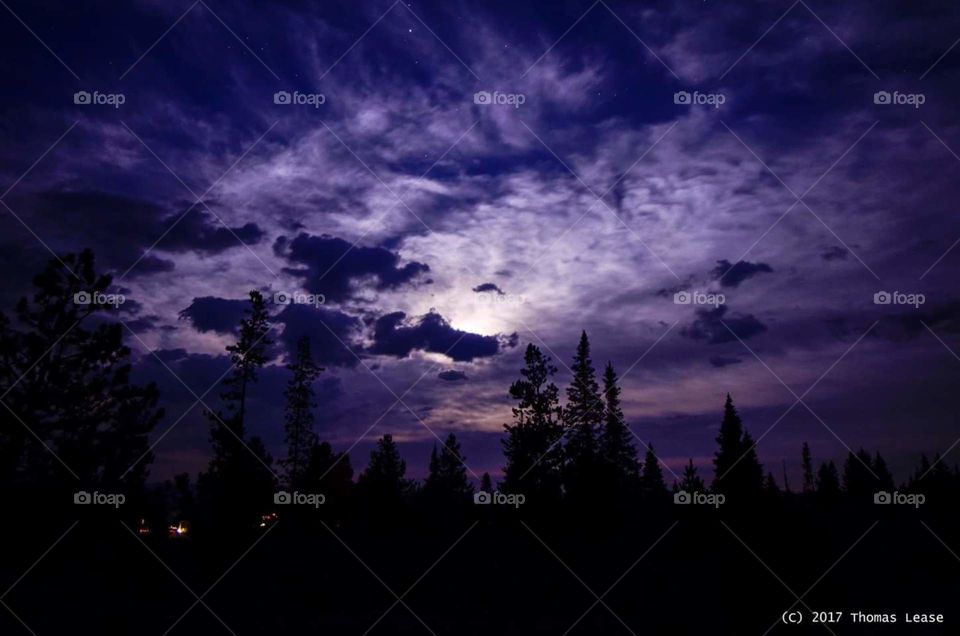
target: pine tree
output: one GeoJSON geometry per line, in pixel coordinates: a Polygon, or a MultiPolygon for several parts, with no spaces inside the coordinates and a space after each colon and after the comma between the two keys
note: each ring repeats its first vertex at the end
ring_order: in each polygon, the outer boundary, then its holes
{"type": "Polygon", "coordinates": [[[878,452],[874,456],[873,468],[878,480],[878,490],[889,492],[895,489],[893,477],[888,468],[886,462],[878,452]]]}
{"type": "Polygon", "coordinates": [[[830,499],[834,498],[839,494],[840,486],[839,474],[836,466],[833,461],[822,463],[817,473],[816,490],[818,495],[826,499],[830,499]]]}
{"type": "Polygon", "coordinates": [[[485,471],[481,477],[481,481],[479,489],[481,492],[492,493],[494,489],[490,475],[485,471]]]}
{"type": "Polygon", "coordinates": [[[692,458],[690,458],[688,464],[684,469],[681,480],[679,484],[679,489],[689,493],[700,492],[705,492],[705,485],[701,477],[699,477],[698,472],[693,462],[692,458]]]}
{"type": "Polygon", "coordinates": [[[764,481],[763,488],[764,492],[771,494],[779,494],[780,490],[776,482],[772,472],[768,472],[764,481]]]}
{"type": "Polygon", "coordinates": [[[815,489],[815,482],[812,464],[812,459],[810,449],[806,441],[804,442],[802,448],[802,459],[803,481],[802,491],[805,493],[812,493],[815,489]]]}
{"type": "Polygon", "coordinates": [[[345,501],[349,496],[353,487],[353,470],[348,454],[341,452],[334,452],[329,442],[321,442],[311,447],[307,464],[302,477],[301,487],[308,492],[323,494],[327,499],[325,507],[333,507],[345,501]]]}
{"type": "Polygon", "coordinates": [[[432,451],[429,466],[429,472],[423,488],[423,495],[429,502],[446,504],[465,500],[472,493],[473,489],[468,480],[465,462],[465,458],[462,454],[460,445],[454,434],[450,433],[444,442],[442,449],[438,450],[435,443],[432,451]]]}
{"type": "Polygon", "coordinates": [[[604,409],[590,355],[590,344],[585,330],[581,336],[571,368],[573,375],[570,385],[567,389],[567,404],[564,410],[564,423],[568,438],[565,448],[566,459],[564,474],[564,482],[568,497],[576,500],[587,500],[596,495],[598,490],[597,478],[600,471],[598,448],[598,434],[602,425],[604,409]]]}
{"type": "Polygon", "coordinates": [[[514,423],[503,426],[508,436],[502,442],[506,463],[502,488],[506,492],[527,494],[530,501],[546,502],[559,500],[560,494],[560,474],[562,455],[560,444],[563,433],[558,387],[550,380],[557,370],[535,345],[529,344],[526,349],[521,377],[510,386],[509,395],[519,403],[512,409],[514,423]]]}
{"type": "Polygon", "coordinates": [[[298,340],[294,361],[287,368],[293,373],[284,394],[286,399],[285,429],[289,455],[280,462],[286,470],[286,482],[290,488],[297,488],[300,484],[314,445],[318,442],[313,430],[315,402],[313,384],[323,369],[314,364],[310,351],[310,337],[304,336],[298,340]]]}
{"type": "Polygon", "coordinates": [[[749,497],[761,492],[763,485],[763,471],[756,453],[755,445],[749,433],[745,432],[740,418],[736,411],[731,398],[728,393],[724,408],[724,414],[717,440],[719,448],[714,457],[715,477],[712,488],[716,492],[727,494],[734,493],[741,497],[749,497]]]}
{"type": "Polygon", "coordinates": [[[842,482],[844,492],[862,502],[872,501],[872,494],[878,490],[879,483],[873,473],[872,458],[862,447],[855,455],[850,452],[844,464],[842,482]]]}
{"type": "Polygon", "coordinates": [[[605,400],[604,425],[600,435],[600,454],[603,467],[609,474],[610,485],[618,491],[622,492],[637,482],[638,468],[637,451],[631,439],[631,434],[626,424],[620,404],[621,389],[618,385],[618,380],[612,364],[608,362],[604,375],[604,396],[605,400]]]}
{"type": "Polygon", "coordinates": [[[36,488],[57,487],[73,474],[83,487],[130,491],[142,488],[151,459],[148,436],[164,413],[157,406],[159,395],[153,383],[141,387],[131,382],[130,350],[123,342],[129,332],[119,323],[119,304],[98,303],[94,297],[110,297],[112,277],[96,273],[94,254],[87,249],[80,254],[53,260],[33,280],[35,291],[30,299],[24,297],[15,305],[13,321],[0,312],[0,379],[4,406],[0,408],[0,484],[22,483],[36,488]]]}
{"type": "Polygon", "coordinates": [[[210,438],[214,453],[207,472],[201,475],[198,486],[215,525],[228,528],[232,531],[252,527],[257,518],[270,503],[275,485],[271,466],[272,460],[259,437],[246,437],[246,415],[248,394],[267,358],[269,318],[263,297],[258,291],[251,291],[247,316],[241,320],[237,341],[226,347],[232,363],[232,371],[224,382],[225,389],[220,395],[227,411],[206,411],[211,427],[210,438]]]}
{"type": "Polygon", "coordinates": [[[667,492],[666,486],[660,465],[652,444],[647,447],[643,464],[641,481],[643,492],[647,495],[656,496],[667,492]]]}
{"type": "Polygon", "coordinates": [[[401,457],[397,446],[391,434],[386,434],[378,440],[376,447],[371,451],[368,467],[359,475],[358,486],[364,493],[370,502],[381,507],[391,507],[399,505],[402,501],[412,490],[412,483],[405,478],[406,470],[406,463],[401,457]]]}

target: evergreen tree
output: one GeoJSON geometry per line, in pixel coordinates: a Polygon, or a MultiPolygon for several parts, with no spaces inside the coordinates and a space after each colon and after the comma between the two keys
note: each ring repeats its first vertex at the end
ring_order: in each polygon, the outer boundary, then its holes
{"type": "Polygon", "coordinates": [[[381,507],[393,507],[399,505],[405,497],[411,492],[413,484],[405,478],[406,470],[406,463],[401,457],[397,446],[391,434],[386,434],[378,440],[377,445],[371,452],[368,467],[359,475],[358,486],[364,493],[370,502],[381,507]]]}
{"type": "Polygon", "coordinates": [[[681,480],[679,484],[679,489],[691,493],[705,491],[705,484],[700,477],[691,457],[683,472],[681,480]]]}
{"type": "Polygon", "coordinates": [[[247,396],[266,360],[266,351],[270,342],[266,337],[270,327],[264,299],[258,291],[251,291],[247,316],[241,320],[237,341],[226,347],[232,363],[231,373],[224,382],[225,389],[220,395],[226,411],[206,411],[211,427],[210,438],[214,453],[207,472],[201,475],[198,486],[216,525],[235,531],[254,526],[258,516],[269,506],[275,485],[271,465],[272,461],[259,437],[246,438],[246,423],[247,396]]]}
{"type": "Polygon", "coordinates": [[[643,464],[641,481],[643,492],[647,495],[657,496],[667,491],[659,461],[655,454],[652,444],[647,447],[643,464]]]}
{"type": "Polygon", "coordinates": [[[512,410],[514,423],[503,426],[508,436],[502,442],[506,463],[502,488],[506,492],[527,494],[530,501],[546,502],[559,500],[560,494],[560,474],[562,454],[560,446],[563,428],[560,422],[561,414],[558,389],[551,379],[557,370],[535,345],[529,344],[526,349],[521,377],[510,386],[509,395],[518,402],[512,410]]]}
{"type": "Polygon", "coordinates": [[[878,490],[889,492],[895,489],[893,477],[888,468],[886,462],[878,452],[875,455],[873,463],[873,470],[877,477],[878,486],[878,490]]]}
{"type": "Polygon", "coordinates": [[[620,404],[621,389],[618,385],[618,379],[612,364],[608,362],[604,375],[604,396],[605,400],[604,423],[600,436],[600,450],[601,462],[608,473],[610,485],[618,491],[622,492],[637,482],[638,475],[637,451],[631,439],[631,434],[626,424],[620,404]]]}
{"type": "Polygon", "coordinates": [[[764,481],[763,488],[764,492],[771,494],[779,494],[780,490],[776,482],[772,472],[768,472],[764,481]]]}
{"type": "Polygon", "coordinates": [[[488,472],[484,472],[481,478],[480,488],[479,489],[481,492],[492,493],[494,490],[491,478],[488,472]]]}
{"type": "Polygon", "coordinates": [[[812,463],[812,459],[810,449],[808,444],[804,441],[802,448],[802,459],[803,481],[802,491],[805,493],[810,493],[814,491],[816,487],[812,463]]]}
{"type": "Polygon", "coordinates": [[[288,451],[288,456],[280,462],[286,470],[286,482],[290,488],[297,488],[301,482],[313,448],[318,441],[313,430],[315,402],[313,384],[323,369],[314,364],[310,351],[310,337],[304,336],[299,339],[293,363],[287,366],[292,375],[284,394],[286,399],[285,428],[288,451]]]}
{"type": "Polygon", "coordinates": [[[760,492],[763,486],[763,471],[756,453],[755,445],[749,433],[745,432],[740,418],[736,411],[731,398],[728,393],[724,408],[724,414],[717,440],[719,448],[714,457],[715,475],[712,490],[726,494],[734,493],[741,497],[749,497],[760,492]]]}
{"type": "Polygon", "coordinates": [[[872,471],[872,459],[868,453],[861,448],[856,455],[850,452],[844,464],[842,482],[844,491],[850,496],[862,502],[872,501],[873,494],[878,490],[879,484],[872,471]]]}
{"type": "Polygon", "coordinates": [[[454,434],[450,433],[443,444],[443,448],[439,452],[435,443],[432,451],[429,466],[429,473],[424,485],[423,494],[426,499],[433,503],[450,504],[460,501],[464,501],[472,494],[473,489],[468,480],[464,457],[461,452],[460,445],[454,434]]]}
{"type": "Polygon", "coordinates": [[[12,320],[0,312],[0,384],[3,388],[3,406],[0,410],[0,483],[59,488],[73,474],[82,488],[132,491],[142,488],[152,456],[149,452],[148,435],[164,414],[157,406],[158,393],[153,383],[141,387],[131,383],[130,349],[123,343],[128,331],[117,321],[120,303],[106,304],[98,299],[119,300],[111,291],[111,276],[96,274],[93,252],[88,251],[54,260],[32,281],[36,289],[31,299],[23,298],[15,305],[12,320]]]}
{"type": "Polygon", "coordinates": [[[302,477],[301,487],[308,492],[324,494],[327,499],[326,507],[334,507],[348,499],[353,487],[353,469],[348,455],[342,452],[334,452],[329,442],[321,442],[312,446],[309,453],[309,458],[302,477]]]}
{"type": "Polygon", "coordinates": [[[564,423],[568,440],[565,447],[564,483],[568,496],[574,500],[585,501],[598,494],[597,478],[600,472],[598,437],[602,425],[604,409],[590,355],[590,344],[585,330],[581,336],[571,368],[573,375],[570,385],[567,389],[567,404],[564,410],[564,423]]]}
{"type": "Polygon", "coordinates": [[[833,461],[822,463],[817,473],[816,488],[817,494],[822,497],[828,499],[834,498],[839,494],[840,486],[839,474],[836,466],[833,461]]]}

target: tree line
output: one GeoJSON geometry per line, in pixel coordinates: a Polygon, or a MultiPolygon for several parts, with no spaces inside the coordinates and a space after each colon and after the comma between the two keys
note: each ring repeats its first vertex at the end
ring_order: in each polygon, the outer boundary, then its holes
{"type": "MultiPolygon", "coordinates": [[[[34,280],[35,294],[16,303],[12,319],[0,312],[0,358],[3,383],[0,414],[0,474],[7,489],[59,490],[64,485],[137,493],[144,502],[150,454],[149,436],[164,415],[156,386],[131,383],[131,351],[124,342],[128,326],[109,318],[116,306],[76,303],[77,294],[107,293],[112,278],[95,273],[93,253],[87,251],[52,261],[34,280]]],[[[792,490],[785,467],[780,481],[761,464],[753,441],[728,394],[716,440],[713,480],[708,485],[691,459],[669,487],[653,445],[640,442],[625,420],[618,374],[609,361],[599,375],[593,363],[588,336],[583,331],[571,363],[572,376],[562,404],[551,359],[532,343],[527,346],[518,379],[511,384],[512,421],[504,425],[502,480],[495,487],[489,473],[480,477],[480,491],[523,495],[527,504],[541,508],[557,505],[625,508],[667,500],[671,490],[722,494],[731,501],[746,502],[794,495],[827,503],[845,498],[859,500],[897,487],[882,455],[862,450],[849,453],[841,468],[829,460],[816,466],[806,443],[801,448],[802,483],[792,490]]],[[[391,434],[381,436],[356,481],[349,456],[321,440],[315,429],[315,382],[324,370],[312,359],[309,337],[302,337],[289,357],[284,416],[285,455],[275,462],[260,438],[249,433],[248,397],[269,357],[271,318],[261,293],[251,290],[247,310],[238,327],[235,341],[226,347],[232,367],[223,382],[219,409],[205,410],[212,456],[194,486],[184,473],[165,486],[178,515],[211,527],[246,527],[272,509],[278,489],[324,494],[331,511],[360,507],[369,512],[394,513],[411,504],[451,509],[468,505],[474,490],[459,442],[453,432],[431,450],[427,478],[421,483],[407,477],[406,465],[391,434]]],[[[902,489],[944,493],[960,491],[960,473],[935,456],[931,462],[926,457],[902,489]]]]}

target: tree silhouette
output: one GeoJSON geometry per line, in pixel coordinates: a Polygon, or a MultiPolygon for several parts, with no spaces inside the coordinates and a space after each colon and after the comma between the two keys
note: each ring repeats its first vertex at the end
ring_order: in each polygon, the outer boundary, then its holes
{"type": "Polygon", "coordinates": [[[679,489],[688,492],[702,492],[706,489],[702,478],[699,477],[698,472],[693,462],[692,458],[690,458],[687,465],[684,469],[681,480],[679,484],[679,489]]]}
{"type": "Polygon", "coordinates": [[[376,447],[371,451],[369,465],[359,476],[358,485],[371,504],[383,510],[390,509],[395,509],[412,490],[413,484],[405,478],[406,470],[406,463],[401,457],[391,434],[386,434],[378,440],[376,447]]]}
{"type": "Polygon", "coordinates": [[[816,488],[811,455],[810,449],[808,444],[804,441],[802,448],[802,465],[803,477],[802,492],[807,493],[812,493],[816,488]]]}
{"type": "Polygon", "coordinates": [[[879,483],[873,473],[872,458],[862,447],[855,455],[849,452],[844,464],[842,481],[843,489],[849,496],[863,503],[872,501],[872,496],[879,488],[879,483]]]}
{"type": "Polygon", "coordinates": [[[667,490],[660,465],[652,444],[647,447],[644,459],[641,480],[643,492],[647,495],[652,496],[656,496],[664,494],[667,490]]]}
{"type": "Polygon", "coordinates": [[[310,341],[308,335],[298,339],[294,361],[287,368],[293,373],[284,394],[286,399],[285,426],[288,454],[281,462],[286,471],[285,478],[290,488],[297,488],[301,483],[313,448],[318,441],[313,430],[315,402],[313,384],[323,369],[314,364],[310,351],[310,341]]]}
{"type": "Polygon", "coordinates": [[[36,290],[31,299],[23,298],[15,305],[13,321],[0,312],[0,381],[4,387],[3,406],[0,410],[0,479],[5,484],[23,483],[35,487],[56,484],[71,470],[83,486],[136,489],[143,485],[151,458],[147,437],[162,416],[155,385],[131,385],[130,349],[124,345],[125,327],[109,318],[118,318],[120,301],[111,305],[99,301],[110,291],[111,276],[96,274],[93,252],[85,250],[79,256],[71,254],[50,262],[33,280],[36,290]]]}
{"type": "Polygon", "coordinates": [[[310,449],[307,463],[300,482],[300,488],[311,493],[323,494],[327,498],[326,507],[335,508],[342,506],[351,494],[354,486],[352,479],[354,473],[349,456],[341,452],[334,452],[329,442],[321,442],[313,445],[310,449]]]}
{"type": "Polygon", "coordinates": [[[567,438],[565,449],[564,484],[568,497],[576,501],[586,501],[597,494],[597,478],[599,471],[598,435],[601,431],[604,409],[590,355],[590,346],[587,334],[583,331],[578,344],[571,369],[573,376],[567,390],[567,403],[563,412],[567,438]]]}
{"type": "Polygon", "coordinates": [[[878,489],[889,492],[895,489],[894,481],[886,462],[878,451],[875,455],[873,463],[873,470],[876,475],[878,489]]]}
{"type": "Polygon", "coordinates": [[[481,481],[479,489],[481,492],[492,493],[494,489],[490,475],[485,471],[481,477],[481,481]]]}
{"type": "Polygon", "coordinates": [[[270,465],[272,461],[259,437],[246,438],[245,420],[248,391],[266,360],[266,349],[268,345],[269,319],[263,297],[258,291],[251,291],[247,316],[241,320],[237,342],[226,347],[232,363],[232,371],[224,382],[225,390],[220,394],[227,411],[206,411],[211,428],[210,437],[213,453],[207,472],[201,475],[198,484],[202,498],[206,499],[216,525],[238,530],[251,526],[269,503],[275,485],[270,465]]]}
{"type": "Polygon", "coordinates": [[[529,344],[525,351],[521,378],[510,386],[509,395],[519,402],[512,409],[514,423],[503,426],[508,437],[501,442],[506,460],[502,489],[507,492],[527,494],[531,501],[543,502],[556,501],[560,498],[560,475],[562,452],[560,445],[563,429],[560,421],[559,390],[550,380],[557,370],[535,345],[529,344]]]}
{"type": "Polygon", "coordinates": [[[638,475],[637,451],[631,439],[631,434],[626,424],[621,407],[621,390],[618,384],[618,379],[612,364],[608,362],[604,374],[604,396],[605,400],[604,425],[600,437],[600,455],[603,469],[609,473],[607,480],[612,488],[618,493],[626,493],[637,483],[638,475]]]}
{"type": "Polygon", "coordinates": [[[758,459],[754,443],[748,432],[746,432],[733,404],[732,399],[728,393],[724,408],[724,415],[716,441],[719,447],[714,459],[715,473],[712,489],[717,492],[736,495],[743,498],[750,497],[760,492],[763,485],[763,471],[758,459]]]}
{"type": "Polygon", "coordinates": [[[454,434],[450,432],[439,452],[436,443],[432,450],[429,465],[429,472],[423,488],[423,496],[432,504],[454,504],[458,502],[465,502],[472,493],[473,489],[468,480],[464,457],[461,452],[460,445],[454,434]]]}
{"type": "Polygon", "coordinates": [[[832,460],[828,462],[822,463],[817,473],[816,488],[818,496],[828,501],[835,499],[840,491],[840,485],[839,474],[836,465],[832,460]]]}

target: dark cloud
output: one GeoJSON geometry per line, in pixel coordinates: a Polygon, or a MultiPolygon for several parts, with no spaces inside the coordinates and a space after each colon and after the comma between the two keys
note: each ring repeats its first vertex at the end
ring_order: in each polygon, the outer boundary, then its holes
{"type": "Polygon", "coordinates": [[[464,372],[453,370],[439,372],[437,377],[441,380],[449,382],[465,381],[469,378],[467,376],[464,372]]]}
{"type": "Polygon", "coordinates": [[[715,367],[720,368],[741,363],[742,359],[734,357],[713,356],[708,359],[710,364],[715,367]]]}
{"type": "Polygon", "coordinates": [[[727,260],[717,260],[718,266],[711,270],[710,274],[714,280],[718,280],[723,287],[736,287],[746,280],[760,273],[770,273],[774,270],[767,264],[763,263],[753,263],[746,261],[739,261],[733,265],[727,260]]]}
{"type": "Polygon", "coordinates": [[[883,316],[873,335],[880,338],[893,341],[909,340],[920,335],[928,334],[928,327],[943,338],[947,335],[955,336],[960,333],[960,300],[935,306],[916,308],[908,307],[902,308],[896,313],[883,316]]]}
{"type": "Polygon", "coordinates": [[[201,332],[214,332],[224,334],[234,333],[250,304],[249,300],[241,300],[227,299],[207,296],[193,299],[192,304],[179,313],[180,318],[189,320],[195,329],[201,332]]]}
{"type": "Polygon", "coordinates": [[[433,312],[426,314],[409,326],[403,325],[406,315],[402,312],[394,312],[381,317],[375,322],[374,343],[368,350],[372,353],[390,355],[402,358],[408,356],[414,349],[444,354],[457,361],[470,361],[476,358],[493,356],[499,352],[501,343],[497,336],[484,336],[458,330],[450,326],[440,314],[433,312]]]}
{"type": "Polygon", "coordinates": [[[726,317],[728,307],[724,305],[711,309],[697,309],[696,318],[693,323],[683,329],[683,335],[694,340],[704,340],[709,344],[720,344],[737,340],[738,339],[745,340],[767,330],[766,326],[753,316],[749,314],[726,317]]]}
{"type": "Polygon", "coordinates": [[[472,287],[472,291],[479,293],[489,292],[493,291],[500,295],[504,295],[504,293],[496,284],[492,283],[484,283],[473,288],[472,287]]]}
{"type": "Polygon", "coordinates": [[[310,338],[311,352],[315,361],[323,365],[353,367],[358,361],[357,356],[350,351],[357,349],[354,342],[357,338],[362,323],[357,318],[333,309],[303,304],[289,304],[274,318],[285,326],[279,340],[289,354],[295,351],[297,341],[304,335],[310,338]]]}
{"type": "Polygon", "coordinates": [[[820,255],[823,260],[827,261],[842,260],[846,260],[849,254],[848,250],[838,245],[837,245],[827,247],[820,255]]]}
{"type": "Polygon", "coordinates": [[[301,233],[291,241],[284,237],[278,238],[274,246],[274,252],[294,263],[300,263],[302,267],[284,268],[285,272],[304,278],[305,287],[312,293],[324,294],[328,300],[341,301],[349,298],[359,283],[372,281],[374,288],[381,290],[398,288],[413,281],[420,275],[429,271],[429,265],[413,261],[400,266],[400,255],[385,248],[356,246],[342,239],[327,235],[317,236],[301,233]]]}

